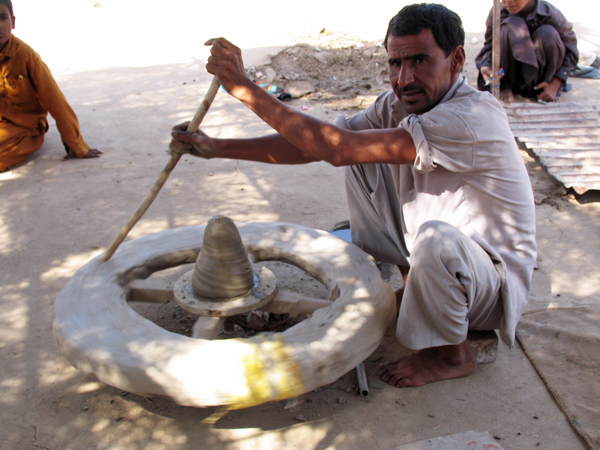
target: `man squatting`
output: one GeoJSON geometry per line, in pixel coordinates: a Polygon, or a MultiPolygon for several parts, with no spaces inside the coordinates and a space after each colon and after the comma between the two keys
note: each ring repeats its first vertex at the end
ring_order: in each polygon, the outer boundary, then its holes
{"type": "Polygon", "coordinates": [[[332,125],[296,111],[262,90],[246,75],[240,49],[221,37],[205,42],[212,48],[206,71],[217,76],[228,93],[242,102],[278,133],[251,139],[214,139],[202,132],[186,133],[186,123],[173,128],[172,152],[187,152],[202,158],[229,158],[277,164],[302,164],[323,160],[335,166],[344,166],[353,242],[379,261],[397,264],[405,277],[404,287],[396,292],[399,310],[396,333],[400,343],[416,352],[380,367],[380,375],[385,382],[399,387],[416,386],[445,379],[468,376],[477,368],[467,340],[467,330],[499,330],[503,342],[513,347],[516,327],[528,299],[536,255],[534,202],[530,181],[501,104],[491,94],[469,87],[461,72],[465,61],[464,32],[459,16],[442,5],[421,3],[406,6],[390,21],[385,40],[392,89],[380,95],[368,109],[348,119],[341,114],[332,125]]]}

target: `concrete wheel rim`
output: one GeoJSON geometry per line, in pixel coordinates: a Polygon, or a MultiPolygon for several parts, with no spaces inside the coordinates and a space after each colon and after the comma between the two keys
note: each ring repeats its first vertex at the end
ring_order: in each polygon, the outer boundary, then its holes
{"type": "Polygon", "coordinates": [[[77,271],[58,296],[55,304],[53,322],[54,337],[64,355],[78,369],[113,387],[141,395],[167,397],[182,405],[199,407],[223,405],[233,408],[241,408],[300,395],[335,381],[369,356],[379,345],[395,311],[393,290],[381,277],[373,259],[357,247],[324,231],[283,223],[251,223],[237,225],[250,258],[256,261],[281,261],[296,265],[323,283],[335,299],[329,307],[319,309],[309,318],[279,334],[218,341],[195,339],[167,331],[135,312],[127,303],[127,282],[137,278],[147,278],[152,272],[194,262],[200,249],[204,226],[185,227],[168,230],[124,243],[108,262],[103,262],[97,257],[77,271]]]}

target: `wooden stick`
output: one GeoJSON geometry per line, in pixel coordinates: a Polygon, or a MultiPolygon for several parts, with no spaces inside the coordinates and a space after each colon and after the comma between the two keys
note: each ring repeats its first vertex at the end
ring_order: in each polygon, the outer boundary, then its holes
{"type": "MultiPolygon", "coordinates": [[[[133,227],[144,214],[156,197],[172,171],[180,159],[182,154],[178,153],[171,156],[171,158],[160,174],[158,179],[136,211],[112,242],[109,248],[103,257],[102,261],[108,261],[133,227]]],[[[196,132],[200,124],[205,116],[217,93],[220,86],[219,81],[215,76],[201,104],[195,114],[187,129],[188,132],[196,132]]]]}
{"type": "Polygon", "coordinates": [[[493,23],[492,62],[492,93],[496,99],[500,99],[500,67],[501,39],[500,35],[501,31],[501,13],[500,0],[494,0],[493,5],[493,23]]]}

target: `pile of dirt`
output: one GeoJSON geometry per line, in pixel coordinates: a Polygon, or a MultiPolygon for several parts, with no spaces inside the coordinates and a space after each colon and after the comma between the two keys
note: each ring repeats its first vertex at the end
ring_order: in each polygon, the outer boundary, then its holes
{"type": "Polygon", "coordinates": [[[381,43],[361,41],[346,34],[322,30],[320,34],[309,43],[300,43],[286,48],[270,58],[267,63],[249,68],[248,73],[251,78],[266,89],[281,88],[285,93],[281,99],[304,99],[337,109],[352,108],[363,108],[372,102],[374,97],[389,88],[386,51],[381,43]]]}

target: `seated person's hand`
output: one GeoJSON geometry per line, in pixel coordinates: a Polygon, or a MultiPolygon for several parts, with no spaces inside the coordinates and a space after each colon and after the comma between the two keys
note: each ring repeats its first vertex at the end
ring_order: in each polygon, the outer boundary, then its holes
{"type": "Polygon", "coordinates": [[[553,102],[557,100],[558,95],[558,91],[562,84],[561,80],[555,77],[551,83],[543,82],[534,87],[537,90],[543,91],[537,95],[538,99],[547,102],[553,102]]]}
{"type": "Polygon", "coordinates": [[[169,146],[170,152],[172,154],[181,154],[188,153],[201,158],[209,159],[214,157],[216,152],[213,140],[200,130],[195,133],[188,132],[187,129],[190,122],[185,122],[174,127],[171,134],[173,138],[169,146]]]}
{"type": "Polygon", "coordinates": [[[82,156],[81,158],[77,156],[73,150],[67,147],[66,148],[67,154],[66,156],[62,158],[62,161],[73,159],[95,158],[100,157],[103,153],[103,152],[97,149],[89,149],[86,155],[82,156]]]}
{"type": "MultiPolygon", "coordinates": [[[[486,84],[490,83],[490,79],[493,75],[493,70],[487,66],[483,66],[480,71],[486,84]]],[[[504,69],[500,69],[499,77],[500,81],[505,75],[504,69]]]]}
{"type": "Polygon", "coordinates": [[[493,72],[492,69],[486,66],[482,66],[480,71],[483,78],[486,84],[489,82],[490,77],[491,77],[493,72]]]}

